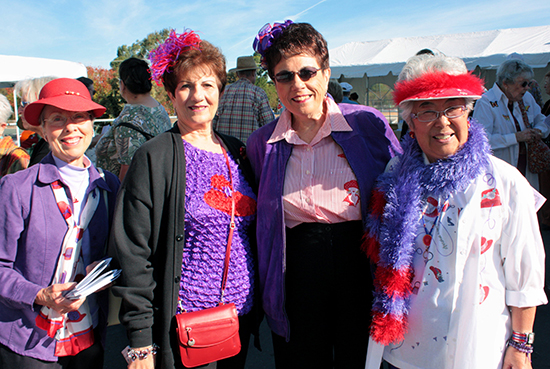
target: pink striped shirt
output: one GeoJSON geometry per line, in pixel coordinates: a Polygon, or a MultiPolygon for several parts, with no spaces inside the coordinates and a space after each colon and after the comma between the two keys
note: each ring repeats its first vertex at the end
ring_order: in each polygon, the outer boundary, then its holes
{"type": "Polygon", "coordinates": [[[325,121],[312,141],[308,144],[300,138],[291,125],[291,113],[287,110],[283,111],[275,129],[267,143],[271,143],[281,140],[285,140],[294,146],[291,156],[287,165],[284,184],[283,199],[286,226],[292,228],[304,222],[313,223],[336,223],[361,219],[360,195],[357,180],[341,148],[331,137],[331,131],[353,131],[332,99],[326,98],[327,113],[325,121]]]}

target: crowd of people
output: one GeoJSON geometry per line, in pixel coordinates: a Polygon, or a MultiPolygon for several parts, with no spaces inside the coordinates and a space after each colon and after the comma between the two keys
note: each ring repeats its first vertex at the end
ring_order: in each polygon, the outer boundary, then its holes
{"type": "MultiPolygon", "coordinates": [[[[241,348],[237,354],[210,359],[200,368],[245,369],[250,339],[258,345],[259,326],[264,318],[271,329],[275,368],[378,369],[382,366],[401,369],[482,368],[531,369],[536,307],[548,303],[544,285],[545,252],[538,221],[550,227],[550,211],[541,208],[550,191],[550,166],[541,172],[530,166],[532,146],[545,143],[550,133],[550,109],[527,91],[536,87],[532,68],[519,58],[510,58],[498,67],[496,84],[487,91],[482,80],[470,72],[461,59],[423,50],[410,58],[399,75],[392,95],[408,130],[399,142],[382,112],[358,103],[352,84],[331,79],[327,41],[311,24],[288,21],[265,25],[252,42],[284,108],[276,118],[265,92],[254,84],[258,66],[252,56],[237,58],[237,81],[227,86],[226,60],[221,50],[191,30],[171,34],[145,60],[130,58],[119,65],[119,90],[126,104],[108,131],[95,139],[95,161],[86,155],[94,137],[94,123],[107,109],[93,101],[93,81],[88,79],[42,78],[18,82],[16,89],[21,99],[19,125],[28,132],[19,147],[2,133],[13,110],[5,96],[0,95],[0,326],[0,368],[103,368],[109,307],[115,306],[130,343],[123,353],[129,368],[186,368],[183,346],[193,350],[192,328],[181,331],[179,316],[234,305],[241,348]],[[106,257],[122,272],[119,279],[88,296],[73,297],[69,291],[106,257]],[[152,81],[163,86],[177,114],[175,124],[151,93],[152,81]],[[121,307],[109,303],[118,297],[121,307]]],[[[550,95],[550,71],[545,75],[544,88],[550,95]]]]}

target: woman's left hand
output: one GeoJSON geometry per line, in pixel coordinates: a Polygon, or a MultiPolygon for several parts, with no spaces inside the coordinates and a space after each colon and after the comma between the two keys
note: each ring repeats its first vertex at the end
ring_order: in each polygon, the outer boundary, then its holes
{"type": "Polygon", "coordinates": [[[54,284],[42,289],[38,292],[34,302],[39,305],[47,306],[61,314],[65,314],[69,312],[77,310],[86,299],[71,300],[64,297],[63,292],[72,290],[76,285],[75,281],[62,284],[54,284]]]}
{"type": "Polygon", "coordinates": [[[530,356],[508,345],[505,355],[504,362],[502,369],[532,369],[531,360],[530,356]]]}

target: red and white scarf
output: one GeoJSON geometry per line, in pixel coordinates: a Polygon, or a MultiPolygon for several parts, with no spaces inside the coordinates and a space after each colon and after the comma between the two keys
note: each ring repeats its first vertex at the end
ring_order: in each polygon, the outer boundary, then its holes
{"type": "MultiPolygon", "coordinates": [[[[90,192],[81,213],[80,222],[75,219],[64,188],[60,181],[55,181],[51,185],[57,204],[68,225],[68,229],[64,238],[61,252],[52,284],[60,284],[82,279],[86,274],[82,254],[82,236],[98,206],[100,199],[100,192],[97,188],[90,192]]],[[[48,336],[56,339],[55,356],[73,356],[93,345],[94,341],[93,324],[89,306],[86,300],[78,310],[66,314],[62,314],[44,305],[36,319],[37,326],[47,332],[48,336]]]]}

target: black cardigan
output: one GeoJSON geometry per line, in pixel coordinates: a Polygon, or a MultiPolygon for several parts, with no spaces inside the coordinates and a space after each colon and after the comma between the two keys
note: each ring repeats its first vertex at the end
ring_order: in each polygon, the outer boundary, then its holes
{"type": "MultiPolygon", "coordinates": [[[[155,343],[160,346],[156,361],[156,368],[175,368],[174,354],[178,358],[177,348],[174,318],[176,311],[179,289],[184,242],[185,188],[185,154],[181,135],[177,125],[170,130],[143,144],[135,154],[119,193],[110,242],[110,253],[115,261],[123,270],[120,280],[113,290],[114,294],[123,298],[120,314],[120,320],[127,330],[131,347],[144,347],[155,343]]],[[[251,166],[244,156],[244,144],[236,138],[217,133],[232,156],[236,161],[248,182],[252,185],[254,181],[251,166]]]]}

